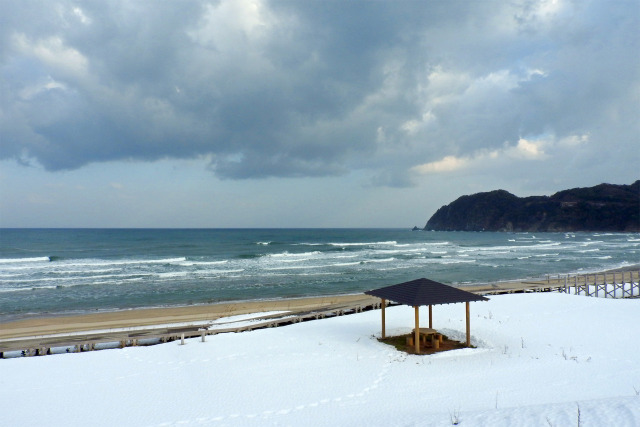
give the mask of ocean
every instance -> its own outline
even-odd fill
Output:
[[[28,317],[71,314],[148,307],[157,307],[251,300],[358,293],[370,289],[423,277],[458,286],[509,280],[544,277],[548,274],[586,273],[640,264],[640,233],[545,233],[429,232],[404,229],[0,229],[0,322]]]

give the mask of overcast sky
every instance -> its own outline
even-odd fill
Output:
[[[404,227],[423,226],[436,209],[467,193],[504,189],[519,196],[550,195],[562,189],[607,183],[628,184],[640,178],[640,2],[634,1],[310,1],[223,0],[217,1],[60,1],[0,0],[0,227]]]

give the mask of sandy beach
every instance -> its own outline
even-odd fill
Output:
[[[150,326],[164,324],[194,322],[252,313],[258,313],[276,311],[301,311],[336,304],[347,304],[365,299],[372,298],[362,294],[273,300],[239,302],[177,307],[139,309],[78,315],[72,316],[46,317],[26,319],[0,324],[0,339],[52,334],[58,334],[101,329],[123,328],[141,326]]]
[[[362,303],[376,299],[363,294],[362,294],[252,301],[159,308],[136,309],[69,316],[41,317],[19,320],[0,324],[0,340],[5,339],[55,334],[61,334],[85,331],[147,326],[204,321],[245,314],[278,311],[300,312],[340,304]],[[473,292],[482,292],[507,290],[520,291],[531,287],[558,284],[562,283],[563,279],[557,277],[544,281],[511,281],[465,286],[464,289]],[[638,268],[624,270],[627,276],[631,273],[634,281],[640,280]],[[602,278],[605,273],[597,273]],[[618,274],[623,270],[617,270]],[[606,272],[611,276],[612,272]]]

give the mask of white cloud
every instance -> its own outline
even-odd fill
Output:
[[[240,47],[260,40],[268,35],[273,17],[260,1],[248,0],[224,0],[214,5],[210,4],[206,6],[200,25],[196,30],[187,31],[187,34],[196,42],[220,52],[229,53],[237,52]]]
[[[467,167],[478,159],[476,158],[460,158],[453,156],[446,156],[440,160],[412,167],[412,171],[413,171],[419,174],[426,174],[447,172],[451,172],[463,169]]]
[[[541,160],[546,158],[543,148],[548,142],[541,140],[528,140],[520,137],[515,147],[508,147],[504,150],[504,154],[510,157],[531,160]]]
[[[590,139],[590,134],[578,134],[576,135],[570,135],[566,137],[559,140],[558,143],[559,146],[576,147],[588,143]]]
[[[26,87],[22,89],[19,93],[20,98],[26,101],[30,100],[41,93],[53,90],[59,89],[63,90],[67,89],[66,85],[54,80],[49,76],[45,81],[32,85]]]
[[[73,15],[83,24],[86,25],[90,25],[92,21],[89,17],[88,18],[80,7],[74,7],[72,10]]]
[[[447,173],[469,169],[477,169],[481,170],[490,168],[497,163],[504,160],[519,160],[526,161],[543,160],[549,158],[542,148],[550,144],[549,141],[541,140],[528,140],[521,137],[515,146],[506,143],[502,149],[494,150],[479,150],[468,156],[458,157],[451,155],[446,156],[439,160],[426,163],[412,167],[411,171],[421,175],[443,173]]]
[[[49,67],[81,78],[87,74],[88,66],[88,62],[87,58],[74,48],[67,46],[62,38],[58,36],[53,36],[33,42],[27,38],[24,34],[15,34],[13,40],[15,47],[23,53],[37,58]]]
[[[550,159],[553,155],[546,152],[557,152],[561,155],[566,155],[565,151],[587,143],[589,139],[589,134],[577,134],[558,139],[553,135],[546,135],[535,138],[520,138],[515,146],[506,142],[501,149],[493,150],[480,149],[468,156],[458,156],[448,155],[438,160],[414,166],[409,171],[419,175],[449,173],[458,171],[474,169],[478,171],[488,170],[502,163],[541,161]]]

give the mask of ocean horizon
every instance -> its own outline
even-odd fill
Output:
[[[23,318],[142,308],[359,293],[369,289],[423,277],[457,286],[545,277],[549,275],[586,273],[634,266],[640,263],[640,233],[598,233],[576,232],[543,233],[471,232],[439,232],[389,228],[300,228],[278,229],[250,228],[215,229],[173,228],[126,228],[90,229],[86,228],[26,229],[0,228],[0,322]]]

